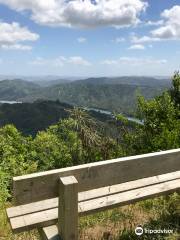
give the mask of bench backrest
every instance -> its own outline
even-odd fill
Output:
[[[55,170],[37,173],[13,178],[14,190],[14,197],[17,204],[25,204],[59,196],[59,189],[58,185],[60,176],[61,177],[69,176],[73,175],[78,181],[78,191],[80,192],[98,188],[126,182],[139,179],[163,174],[172,172],[180,170],[180,149],[174,149],[176,150],[171,150],[154,153],[140,155],[110,160],[87,164]]]

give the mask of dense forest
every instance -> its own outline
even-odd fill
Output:
[[[72,108],[72,106],[68,104],[64,103],[60,103],[59,101],[40,101],[40,100],[33,103],[9,104],[1,104],[0,107],[0,125],[1,127],[7,124],[13,124],[20,131],[25,135],[30,135],[34,136],[38,131],[44,130],[49,126],[56,123],[61,119],[67,118],[69,115],[67,110]]]
[[[73,106],[66,103],[63,103],[59,101],[42,100],[38,100],[32,103],[16,103],[10,104],[6,103],[0,104],[0,128],[8,124],[12,124],[24,135],[30,135],[34,137],[38,131],[46,130],[50,125],[55,124],[60,120],[67,118],[70,116],[69,110],[73,109]],[[96,111],[94,110],[86,109],[86,111],[90,116],[94,118],[99,129],[105,128],[107,132],[112,133],[114,128],[113,129],[111,125],[111,132],[109,126],[113,119],[114,118],[112,114],[103,113],[97,109]],[[129,128],[134,123],[129,122]]]
[[[1,209],[0,214],[0,239],[29,239],[38,239],[38,234],[34,232],[23,235],[12,236],[6,221],[4,213],[4,207],[11,204],[12,198],[12,177],[23,174],[70,166],[114,158],[176,148],[180,147],[180,76],[178,72],[172,77],[172,85],[168,90],[164,90],[161,94],[151,99],[146,99],[142,96],[137,97],[137,115],[139,119],[143,120],[143,124],[135,124],[129,125],[129,121],[121,114],[115,114],[112,119],[102,119],[106,124],[102,124],[98,125],[102,116],[97,117],[96,114],[90,114],[85,110],[61,103],[57,102],[37,102],[32,105],[25,104],[21,106],[24,110],[34,114],[38,114],[42,122],[41,115],[49,103],[53,112],[55,124],[52,125],[32,136],[26,136],[13,125],[6,125],[0,128],[0,205]],[[138,216],[143,216],[144,224],[156,228],[173,228],[174,234],[171,238],[158,235],[153,236],[154,240],[173,239],[178,239],[178,233],[180,226],[180,221],[178,209],[180,198],[178,194],[174,194],[166,198],[160,198],[153,200],[148,200],[131,207],[131,212],[128,207],[124,211],[117,210],[83,219],[81,223],[82,228],[90,227],[92,228],[97,224],[103,223],[108,220],[112,227],[120,229],[114,235],[112,239],[127,240],[136,239],[134,232],[134,226],[137,222]],[[0,117],[1,121],[6,121],[3,118],[4,111],[9,112],[9,108],[6,104],[1,106],[1,112]],[[116,134],[107,134],[107,125],[115,130]],[[129,99],[130,90],[124,93]],[[58,113],[61,113],[61,118],[57,123]],[[111,89],[117,97],[115,89],[116,85]],[[17,104],[14,111],[18,112],[19,105]],[[125,225],[121,230],[122,225],[118,225],[118,221]],[[152,236],[145,236],[145,239],[152,239]],[[49,124],[47,115],[47,121],[44,125]],[[124,223],[130,219],[131,223]],[[88,91],[94,91],[90,87]],[[35,119],[35,124],[39,121]],[[104,89],[102,85],[100,89]],[[23,115],[18,117],[23,118]]]
[[[115,111],[123,113],[127,115],[134,115],[137,104],[137,95],[141,94],[143,96],[147,99],[151,99],[156,96],[160,94],[165,90],[169,88],[170,84],[169,79],[159,79],[144,77],[123,77],[121,78],[91,78],[83,80],[69,81],[60,81],[56,80],[51,82],[51,84],[48,82],[43,83],[38,81],[34,82],[29,82],[21,80],[8,80],[0,81],[0,100],[13,100],[25,102],[33,102],[40,99],[57,101],[58,100],[79,107],[84,107],[99,108],[111,111]]]

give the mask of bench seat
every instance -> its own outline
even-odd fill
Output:
[[[58,229],[57,225],[53,225],[39,229],[39,233],[43,240],[61,240],[61,239],[58,233]]]
[[[152,177],[137,180],[119,184],[96,189],[78,193],[78,210],[79,216],[87,215],[95,212],[116,207],[121,206],[164,194],[173,192],[180,189],[180,170],[175,172],[169,173]],[[53,226],[46,228],[48,226],[56,224],[58,220],[58,198],[51,199],[40,201],[7,209],[7,214],[10,221],[13,232],[17,233],[30,230],[34,228],[41,228],[45,235],[50,232],[56,236],[57,227]]]

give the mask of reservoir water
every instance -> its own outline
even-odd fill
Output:
[[[90,110],[98,112],[104,114],[108,115],[113,116],[113,113],[109,111],[101,109],[91,108],[83,108],[86,110]],[[130,121],[137,123],[142,125],[143,123],[144,122],[138,119],[133,117],[123,116],[125,117]]]
[[[14,101],[10,101],[0,100],[0,104],[6,104],[4,103],[11,104],[21,103],[23,102]]]
[[[108,115],[113,116],[112,112],[105,110],[101,109],[91,108],[86,107],[83,109],[87,110],[91,110],[104,114]],[[140,120],[136,118],[132,117],[124,116],[130,121],[135,122],[139,124],[143,124],[144,123]],[[10,104],[14,104],[18,103],[20,104],[23,102],[16,101],[12,101],[0,100],[0,104],[4,104],[5,103]]]

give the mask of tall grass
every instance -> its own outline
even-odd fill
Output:
[[[139,240],[180,240],[180,195],[175,193],[166,197],[161,197],[144,201],[138,202],[138,203],[122,207],[107,211],[96,213],[96,214],[80,218],[79,230],[80,234],[80,240]],[[40,240],[37,230],[20,234],[12,234],[9,224],[6,217],[5,208],[8,204],[1,206],[0,215],[0,240]],[[173,234],[144,234],[141,236],[137,236],[134,230],[138,225],[142,225],[146,229],[173,229]]]

